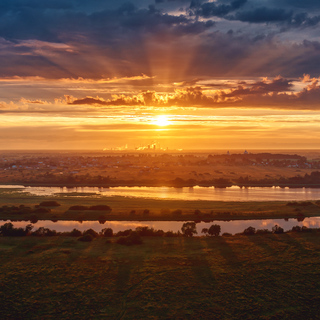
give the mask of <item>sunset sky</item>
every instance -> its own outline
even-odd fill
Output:
[[[314,0],[218,0],[214,1],[188,0],[139,0],[135,1],[83,0],[2,0],[0,4],[0,111],[1,115],[0,138],[0,149],[93,149],[97,150],[126,147],[133,148],[154,143],[164,148],[175,149],[285,149],[320,148],[320,4]]]

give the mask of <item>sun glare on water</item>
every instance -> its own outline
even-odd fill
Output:
[[[155,124],[159,126],[166,126],[170,124],[169,120],[168,120],[167,116],[163,115],[158,115],[160,116],[157,116],[155,120]]]

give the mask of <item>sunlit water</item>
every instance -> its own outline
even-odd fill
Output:
[[[184,188],[162,187],[119,187],[109,188],[87,187],[68,188],[50,187],[34,187],[12,186],[1,186],[8,188],[19,188],[20,192],[40,196],[68,195],[76,197],[99,196],[118,196],[138,198],[169,199],[167,200],[182,200],[186,201],[191,200],[231,201],[296,201],[315,200],[320,199],[320,188],[291,188],[269,187],[262,187],[242,188],[235,186],[227,188],[202,187]]]
[[[34,225],[34,229],[41,227],[52,229],[61,232],[73,230],[75,228],[82,231],[92,228],[99,233],[104,228],[111,228],[115,232],[122,231],[128,229],[134,229],[140,226],[145,226],[159,230],[176,232],[180,230],[184,222],[168,221],[152,221],[148,222],[128,221],[111,221],[101,224],[95,221],[86,221],[81,223],[76,221],[60,221],[56,222],[48,221],[39,221]],[[213,224],[217,224],[221,226],[221,233],[225,233],[225,232],[233,234],[243,232],[247,227],[251,226],[257,229],[266,229],[271,230],[273,226],[278,225],[286,231],[291,230],[293,226],[304,226],[314,228],[320,228],[320,217],[313,217],[311,218],[306,218],[303,222],[299,222],[295,219],[290,219],[286,221],[283,219],[248,220],[240,220],[225,222],[227,221],[216,221],[208,223],[202,222],[197,224],[197,229],[198,235],[202,235],[201,232],[203,228],[208,228]],[[25,222],[14,222],[14,227],[24,227],[28,224]],[[0,221],[1,225],[5,223],[4,221]]]

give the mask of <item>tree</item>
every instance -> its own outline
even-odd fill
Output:
[[[206,236],[208,233],[208,228],[203,228],[201,232],[205,234]]]
[[[196,227],[196,223],[194,222],[188,222],[184,223],[181,229],[182,232],[184,236],[188,237],[192,237],[195,234],[197,234]]]
[[[213,226],[212,224],[208,231],[208,234],[212,236],[219,236],[220,232],[221,232],[221,228],[220,225],[214,224]]]
[[[276,234],[280,234],[284,232],[284,229],[281,227],[277,225],[276,224],[273,228],[272,226],[272,232]]]
[[[113,230],[110,228],[105,228],[101,230],[100,234],[105,237],[112,237],[113,235]]]
[[[243,233],[245,235],[254,235],[256,231],[254,227],[250,226],[244,230]]]

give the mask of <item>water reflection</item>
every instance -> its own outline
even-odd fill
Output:
[[[59,187],[33,187],[11,186],[2,186],[2,188],[18,187],[21,188],[20,192],[40,196],[66,195],[78,197],[95,196],[118,196],[144,198],[180,200],[200,200],[223,201],[298,201],[315,200],[320,199],[320,188],[282,188],[278,187],[242,188],[235,186],[227,188],[201,187],[187,187],[183,188],[163,187],[116,187],[112,188],[92,187],[77,187],[73,188]]]
[[[38,221],[34,226],[35,229],[42,227],[53,229],[60,232],[69,231],[73,230],[75,228],[82,231],[92,228],[99,233],[104,228],[112,228],[114,232],[122,231],[128,229],[134,229],[140,226],[145,226],[159,230],[176,232],[181,230],[183,222],[169,221],[148,221],[144,222],[134,221],[109,221],[104,224],[94,221],[86,221],[82,223],[75,221],[59,221],[55,223],[51,221]],[[299,222],[295,219],[290,219],[286,221],[283,219],[249,220],[223,221],[217,221],[208,223],[202,222],[197,224],[198,235],[202,235],[201,232],[203,228],[208,228],[213,224],[217,224],[221,226],[221,233],[229,233],[234,234],[239,233],[250,226],[251,226],[257,229],[266,229],[271,230],[273,226],[277,224],[286,231],[290,230],[295,226],[303,226],[315,228],[320,228],[320,217],[305,218],[303,222]],[[25,222],[13,222],[14,226],[23,228],[28,224]],[[3,220],[1,224],[5,223]]]

